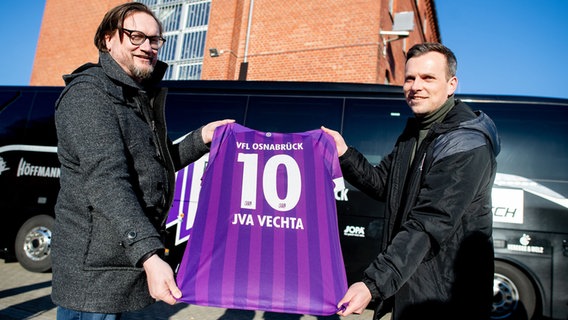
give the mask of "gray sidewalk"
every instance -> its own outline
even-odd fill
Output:
[[[17,263],[6,263],[0,259],[0,319],[11,320],[19,319],[50,320],[55,320],[56,310],[50,298],[51,288],[51,273],[43,274],[28,272]],[[193,305],[181,304],[170,306],[163,303],[157,303],[141,311],[127,315],[126,319],[130,320],[137,319],[204,320],[324,320],[372,320],[372,311],[367,310],[361,315],[353,315],[346,317],[331,316],[327,317],[318,317],[303,315],[284,314],[255,311],[235,310],[197,306]],[[388,316],[381,320],[389,320]]]

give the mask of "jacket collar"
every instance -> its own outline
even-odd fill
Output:
[[[437,133],[442,133],[457,127],[463,122],[476,117],[476,116],[467,105],[458,99],[451,99],[455,101],[454,106],[449,109],[442,120],[433,124],[430,129]],[[421,127],[419,120],[413,116],[408,118],[405,128],[401,136],[404,137],[416,137]]]

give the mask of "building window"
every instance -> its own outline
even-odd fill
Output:
[[[204,57],[206,36],[208,27],[210,10],[212,0],[141,0],[137,2],[143,3],[150,7],[163,24],[164,30],[163,37],[167,40],[159,53],[159,59],[169,64],[168,70],[163,80],[197,80],[201,78],[201,71]]]

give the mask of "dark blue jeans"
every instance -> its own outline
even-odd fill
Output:
[[[111,314],[97,313],[77,311],[68,309],[61,307],[57,307],[57,316],[56,320],[121,320],[121,314]]]

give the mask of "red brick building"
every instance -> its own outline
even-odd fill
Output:
[[[30,85],[63,85],[62,75],[69,73],[86,62],[98,62],[98,52],[94,44],[94,36],[97,28],[104,15],[109,8],[124,2],[120,0],[79,1],[71,0],[46,0],[42,22],[31,76]]]
[[[254,80],[307,81],[377,83],[402,84],[403,78],[405,51],[414,44],[428,41],[441,42],[433,0],[206,0],[186,0],[187,3],[206,2],[209,9],[205,43],[199,57],[200,79],[239,79]],[[125,1],[119,0],[93,1],[47,0],[38,43],[30,85],[62,85],[61,76],[72,71],[86,61],[96,62],[98,57],[93,41],[95,31],[105,12],[110,8]],[[400,12],[413,12],[412,27],[406,38],[386,42],[397,37],[393,35],[381,35],[381,31],[392,31],[395,17]],[[157,11],[160,18],[167,11],[162,8]],[[218,56],[210,55],[210,49],[216,49]]]

